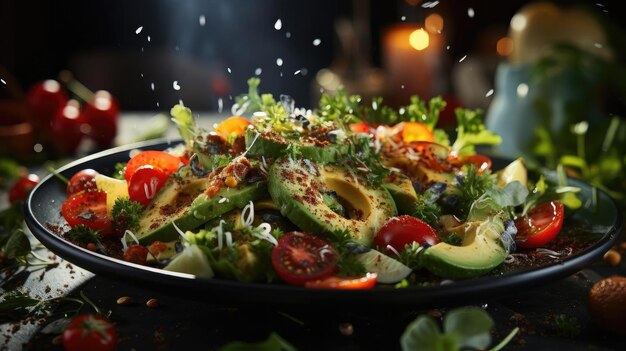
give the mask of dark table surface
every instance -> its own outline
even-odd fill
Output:
[[[38,247],[38,255],[56,260],[60,264],[52,269],[35,269],[18,277],[15,282],[2,281],[4,290],[24,286],[30,294],[45,298],[64,296],[79,296],[81,292],[105,310],[111,310],[111,317],[118,329],[120,350],[213,350],[231,341],[261,341],[274,331],[301,350],[389,350],[400,349],[399,339],[406,326],[419,315],[425,313],[438,317],[454,306],[466,302],[454,301],[424,310],[391,311],[362,309],[349,311],[338,308],[326,307],[320,310],[303,309],[279,310],[271,306],[225,307],[219,301],[185,298],[185,291],[178,291],[173,295],[153,288],[147,289],[134,282],[96,275],[59,258],[43,247]],[[592,285],[602,278],[614,275],[626,275],[626,261],[613,268],[600,260],[589,267],[567,278],[518,292],[489,297],[470,303],[485,309],[495,321],[494,341],[499,341],[515,327],[520,327],[520,333],[505,349],[564,350],[626,350],[626,338],[608,333],[595,325],[587,313],[587,296]],[[63,349],[54,343],[54,339],[59,333],[53,326],[43,327],[42,323],[28,321],[0,324],[0,349],[16,350],[20,349],[47,350]],[[554,317],[559,315],[568,319],[574,327],[566,330],[555,326]],[[118,305],[115,300],[126,295],[133,300],[130,305]],[[159,307],[149,309],[145,304],[148,299],[158,299]],[[1,202],[6,196],[0,190]],[[132,116],[125,121],[134,121]]]

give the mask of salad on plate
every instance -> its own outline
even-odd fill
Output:
[[[439,96],[427,102],[413,96],[409,104],[397,110],[383,105],[379,98],[366,105],[358,95],[324,94],[315,110],[296,108],[293,99],[285,95],[258,94],[259,79],[251,78],[248,93],[237,98],[232,116],[208,129],[198,126],[190,109],[180,104],[171,109],[172,119],[176,123],[183,142],[164,150],[131,151],[127,163],[117,165],[115,174],[103,174],[91,169],[84,169],[70,177],[61,213],[65,221],[56,232],[64,239],[92,251],[137,264],[190,274],[202,279],[220,279],[321,288],[362,289],[377,286],[404,286],[445,280],[467,279],[486,275],[512,262],[516,253],[542,249],[559,235],[566,209],[581,206],[575,194],[578,189],[528,171],[522,158],[497,171],[492,170],[492,159],[476,152],[478,147],[498,144],[501,138],[484,127],[482,110],[456,109],[458,126],[453,136],[436,127],[440,113],[447,105]]]

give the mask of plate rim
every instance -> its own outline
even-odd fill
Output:
[[[276,304],[296,305],[304,301],[314,301],[316,305],[320,303],[341,301],[347,303],[344,307],[361,305],[365,302],[386,301],[388,307],[395,306],[401,307],[427,305],[444,302],[452,297],[462,295],[491,295],[520,288],[540,285],[550,280],[561,279],[577,272],[591,264],[612,247],[619,237],[623,224],[622,214],[614,199],[600,189],[596,189],[610,201],[615,213],[615,221],[609,230],[595,243],[561,262],[498,276],[485,276],[464,280],[457,280],[450,284],[443,284],[432,286],[410,286],[406,288],[380,287],[369,290],[347,290],[311,289],[280,284],[254,283],[247,283],[222,279],[202,279],[183,273],[165,271],[161,269],[134,264],[85,249],[63,239],[46,228],[44,223],[39,222],[34,211],[33,199],[40,191],[54,180],[55,174],[48,174],[29,194],[24,210],[26,224],[35,237],[51,251],[66,260],[90,271],[117,279],[124,278],[135,278],[150,285],[172,288],[175,294],[177,288],[195,288],[201,292],[222,295],[226,292],[238,292],[244,295],[252,295],[248,290],[253,289],[257,293],[262,293],[248,302],[254,302],[261,297],[289,293],[293,300],[272,301]],[[71,162],[56,170],[60,174],[85,163],[135,149],[159,148],[163,149],[183,143],[180,139],[163,138],[124,145],[101,151]],[[592,185],[580,180],[570,179],[574,182],[589,187]]]

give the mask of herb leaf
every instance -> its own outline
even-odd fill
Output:
[[[414,321],[408,325],[401,337],[400,342],[403,351],[418,350],[430,351],[431,350],[456,350],[456,348],[451,347],[443,348],[444,342],[443,337],[444,337],[438,325],[434,319],[427,315],[421,315]]]
[[[459,349],[460,348],[484,349],[490,345],[491,341],[490,331],[494,324],[493,320],[485,311],[478,307],[466,307],[453,310],[446,314],[444,318],[443,325],[445,333],[455,334]]]
[[[77,242],[85,244],[90,243],[96,243],[100,241],[101,237],[99,233],[92,229],[85,226],[86,225],[79,224],[68,231],[64,235],[64,237]]]
[[[19,229],[14,231],[8,239],[4,247],[4,250],[6,254],[8,259],[12,259],[25,256],[31,252],[30,242],[26,236],[23,230]]]
[[[111,214],[110,214],[114,231],[118,233],[122,233],[126,230],[136,231],[139,226],[139,222],[143,212],[143,206],[139,203],[131,200],[127,197],[117,198],[111,210]]]
[[[481,109],[472,110],[468,109],[458,108],[455,111],[458,124],[457,137],[452,147],[452,151],[462,155],[470,155],[475,153],[475,146],[480,145],[498,145],[501,141],[501,137],[493,132],[487,130],[483,122],[484,114]]]
[[[275,332],[272,332],[266,340],[260,342],[252,343],[241,342],[239,341],[232,342],[220,348],[219,351],[294,351],[298,350],[292,345]]]

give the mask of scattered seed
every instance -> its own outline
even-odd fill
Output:
[[[621,250],[626,250],[626,242],[622,242],[624,243],[621,243],[619,247],[620,247]]]
[[[350,336],[353,334],[354,330],[353,324],[345,322],[347,323],[341,323],[339,326],[339,330],[342,335],[346,336]]]
[[[94,252],[97,250],[97,247],[95,243],[89,243],[86,245],[86,249]]]
[[[127,296],[123,296],[123,297],[118,298],[116,302],[119,305],[127,305],[131,303],[132,301],[131,297]]]
[[[621,260],[621,254],[617,251],[614,249],[610,249],[610,250],[606,252],[603,258],[605,263],[611,266],[616,266],[620,264]]]
[[[150,308],[155,308],[159,307],[159,302],[158,300],[153,298],[154,299],[150,299],[146,302],[146,306]]]

